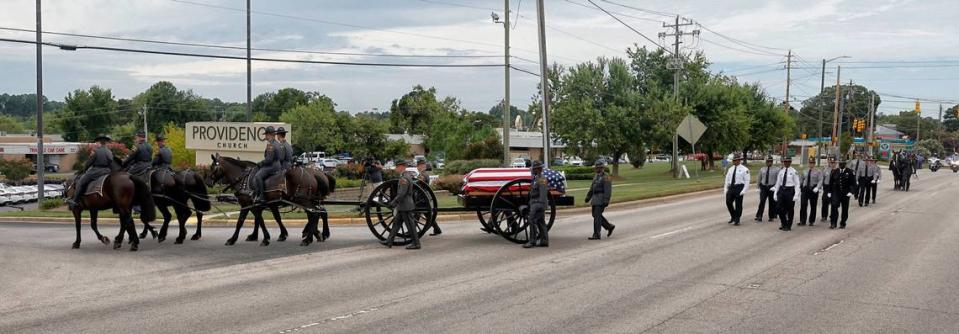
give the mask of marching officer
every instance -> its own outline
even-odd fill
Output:
[[[427,170],[428,165],[426,159],[419,159],[416,163],[416,167],[418,174],[416,178],[418,182],[420,182],[422,187],[429,188],[430,186],[429,174]],[[433,232],[429,235],[434,236],[442,234],[442,231],[438,225],[437,220],[430,216],[429,221],[431,225],[426,228],[428,229],[432,226]]]
[[[68,199],[68,204],[71,210],[75,209],[80,202],[81,197],[85,194],[87,186],[91,182],[104,175],[110,174],[113,170],[113,161],[114,157],[111,151],[107,148],[107,144],[112,141],[110,137],[106,135],[100,135],[94,139],[97,144],[86,163],[76,184],[74,195],[72,199]]]
[[[881,179],[881,170],[878,166],[874,157],[869,160],[869,167],[872,173],[873,177],[872,181],[868,185],[871,189],[871,199],[873,204],[877,203],[876,202],[876,193],[878,188],[878,184]],[[866,202],[868,206],[869,198],[867,197]]]
[[[816,221],[817,204],[822,187],[823,177],[822,179],[823,172],[816,168],[816,164],[815,159],[810,158],[808,161],[808,167],[801,177],[801,190],[800,221],[797,225],[801,226],[806,225],[813,226]]]
[[[875,179],[875,172],[878,168],[872,167],[873,159],[870,157],[863,161],[862,173],[857,172],[857,182],[859,186],[858,189],[858,203],[860,207],[864,206],[868,207],[870,198],[872,197],[872,186]]]
[[[801,182],[795,169],[791,167],[791,157],[786,156],[782,160],[782,167],[777,176],[776,183],[773,188],[773,198],[776,202],[777,208],[781,225],[780,230],[785,231],[790,231],[793,223],[794,211],[795,202],[800,199],[800,195],[797,190]]]
[[[759,179],[757,183],[760,195],[760,200],[758,209],[755,220],[758,222],[762,222],[763,214],[767,201],[769,205],[768,212],[769,222],[776,218],[777,212],[776,203],[773,197],[773,193],[772,189],[776,182],[775,177],[776,179],[780,168],[773,166],[773,159],[771,156],[766,158],[766,166],[761,168],[759,174]]]
[[[166,146],[165,141],[165,136],[162,132],[156,135],[156,141],[158,148],[156,155],[153,160],[152,167],[158,169],[170,169],[172,164],[173,158],[172,150]]]
[[[830,230],[837,228],[837,220],[839,223],[839,228],[845,229],[848,216],[849,200],[856,191],[856,180],[855,173],[846,166],[846,161],[839,161],[839,169],[834,170],[830,177],[831,190],[830,197],[832,202]],[[841,219],[840,216],[840,208],[841,210]]]
[[[286,139],[287,130],[283,127],[276,128],[276,137],[279,144],[280,144],[278,148],[282,149],[282,153],[280,157],[281,168],[284,170],[288,170],[292,167],[293,161],[293,150],[292,146]]]
[[[829,217],[831,201],[830,197],[831,189],[831,174],[838,168],[835,157],[829,157],[827,165],[822,172],[821,199],[821,221],[826,221]]]
[[[864,184],[862,178],[866,178],[867,164],[863,153],[858,153],[856,159],[851,163],[849,163],[856,178],[856,184]],[[860,208],[862,206],[862,202],[860,194],[858,191],[865,191],[861,188],[857,188],[857,192],[853,192],[853,196],[858,200]]]
[[[265,128],[265,140],[267,143],[264,153],[264,159],[258,163],[259,167],[254,177],[255,198],[255,202],[259,204],[265,203],[265,185],[266,179],[275,174],[281,168],[279,155],[281,152],[278,147],[279,143],[275,141],[275,130],[271,125]]]
[[[393,224],[388,238],[384,243],[388,248],[392,247],[395,238],[401,226],[405,225],[412,241],[406,248],[412,250],[421,248],[416,222],[414,221],[412,212],[415,208],[415,204],[412,197],[414,189],[414,181],[412,173],[407,171],[408,162],[400,160],[395,163],[395,171],[400,174],[397,187],[396,194],[389,204],[397,211],[395,215],[396,219]]]
[[[605,172],[605,161],[600,159],[594,162],[595,175],[586,196],[585,203],[590,203],[592,208],[593,226],[593,235],[587,240],[601,240],[600,233],[601,228],[607,230],[607,237],[610,237],[615,227],[603,215],[605,209],[610,203],[612,189],[610,177]]]
[[[733,165],[729,167],[725,177],[723,192],[725,197],[727,209],[730,215],[730,224],[739,225],[742,212],[742,204],[743,198],[748,190],[750,179],[750,173],[748,168],[741,165],[742,157],[741,153],[736,153],[733,158]],[[758,217],[757,220],[762,221]]]
[[[136,143],[133,151],[126,157],[121,166],[129,173],[132,175],[139,175],[141,174],[151,167],[153,156],[152,148],[146,140],[146,133],[142,130],[138,130],[136,134]]]
[[[531,164],[531,171],[533,178],[529,193],[529,219],[528,217],[530,231],[528,243],[524,244],[522,248],[544,247],[548,247],[549,240],[547,226],[545,222],[545,210],[548,203],[548,197],[549,191],[548,182],[543,173],[544,164],[540,161],[536,161]]]

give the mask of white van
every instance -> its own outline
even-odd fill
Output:
[[[303,152],[300,156],[296,158],[296,161],[301,164],[315,163],[322,159],[326,158],[326,152]]]

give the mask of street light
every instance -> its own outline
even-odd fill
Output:
[[[510,0],[504,0],[504,19],[500,21],[500,16],[495,12],[491,12],[491,18],[494,24],[502,24],[504,28],[504,95],[502,113],[502,141],[504,152],[503,163],[506,167],[510,162],[510,123],[511,119],[510,76],[511,67],[510,62],[510,25],[509,21],[510,13]]]
[[[821,150],[822,145],[821,141],[823,137],[823,113],[824,101],[822,101],[824,89],[825,79],[825,67],[827,63],[840,59],[853,58],[849,56],[843,55],[844,56],[835,57],[827,60],[823,59],[822,65],[821,78],[821,90],[819,95],[821,100],[819,114],[819,130],[817,143]],[[818,150],[816,156],[817,165],[821,165],[820,160],[821,155]]]

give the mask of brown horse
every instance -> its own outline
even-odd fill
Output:
[[[158,241],[162,243],[166,239],[168,227],[173,215],[169,212],[169,207],[172,207],[178,222],[179,229],[175,244],[182,244],[186,237],[186,222],[196,210],[197,222],[196,231],[190,240],[199,240],[201,236],[203,213],[211,209],[207,189],[202,178],[196,171],[186,170],[175,172],[168,169],[156,169],[151,176],[151,187],[156,205],[164,220],[159,232]],[[140,238],[144,238],[147,231],[145,230],[141,233]],[[192,208],[188,205],[189,201],[193,204]]]
[[[207,185],[211,186],[218,182],[224,183],[235,190],[235,194],[241,207],[235,231],[225,245],[233,245],[237,241],[240,230],[249,212],[253,212],[255,224],[253,233],[247,237],[246,241],[257,241],[260,228],[265,235],[261,245],[269,245],[270,236],[265,226],[262,216],[263,209],[269,208],[281,230],[278,241],[284,241],[289,234],[282,222],[279,211],[280,206],[292,206],[301,208],[307,213],[308,222],[302,233],[302,247],[310,244],[315,240],[324,241],[330,236],[327,212],[321,208],[321,201],[335,190],[335,181],[332,176],[301,167],[294,167],[287,171],[283,177],[271,177],[265,185],[269,189],[275,186],[276,181],[285,181],[286,187],[279,191],[269,191],[265,193],[267,205],[255,205],[253,198],[248,191],[250,177],[255,171],[256,163],[213,155],[211,168],[205,179]],[[322,234],[318,229],[319,219],[323,220]]]
[[[102,185],[100,192],[96,193],[84,194],[72,211],[75,220],[76,232],[76,239],[72,246],[74,249],[79,248],[81,241],[80,228],[82,211],[90,210],[91,227],[96,234],[98,239],[105,244],[109,244],[109,239],[98,232],[97,225],[98,212],[102,210],[111,209],[118,214],[120,222],[120,230],[114,241],[113,248],[118,250],[122,245],[124,231],[129,235],[131,245],[130,251],[138,251],[139,239],[136,234],[136,230],[132,216],[132,208],[135,203],[139,205],[144,209],[140,219],[147,223],[155,218],[155,209],[153,205],[153,201],[145,183],[135,181],[127,172],[113,172],[107,176]],[[74,186],[75,177],[67,180],[67,197],[72,197],[77,190]],[[95,185],[91,183],[87,189],[88,191]]]

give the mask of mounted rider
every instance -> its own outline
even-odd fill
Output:
[[[158,148],[157,152],[153,160],[152,165],[153,169],[170,169],[173,161],[173,155],[172,151],[165,143],[166,139],[164,133],[160,133],[156,135],[156,141]]]
[[[133,151],[126,158],[121,165],[125,171],[134,176],[139,176],[150,169],[153,158],[153,152],[152,148],[146,139],[146,133],[142,130],[138,130],[136,134],[136,143]]]
[[[292,166],[294,161],[293,156],[293,147],[286,139],[287,130],[283,127],[276,128],[276,135],[277,141],[281,144],[278,148],[282,149],[282,154],[279,155],[280,157],[281,168],[285,171],[289,170]]]
[[[113,170],[113,166],[114,156],[107,146],[112,139],[106,135],[100,135],[95,138],[96,145],[85,164],[75,185],[75,190],[73,198],[66,200],[71,210],[72,210],[79,204],[81,197],[85,194],[87,186],[93,181],[102,176],[110,174]]]
[[[266,179],[275,174],[281,169],[281,160],[280,156],[282,152],[280,148],[281,144],[275,140],[276,131],[271,125],[265,128],[265,140],[267,143],[264,153],[264,159],[258,163],[259,168],[253,178],[253,182],[255,193],[255,203],[260,204],[265,204],[265,185]]]

